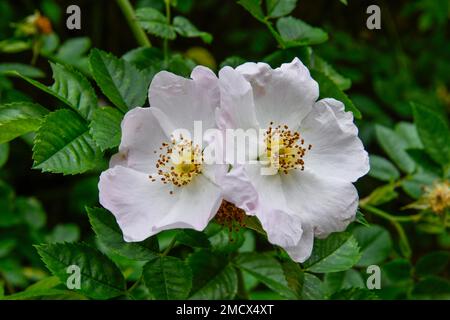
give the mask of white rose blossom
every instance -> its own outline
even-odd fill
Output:
[[[226,67],[219,71],[219,79],[206,67],[195,67],[189,80],[164,71],[157,74],[150,85],[149,94],[150,108],[135,108],[127,113],[122,123],[122,138],[118,153],[111,158],[110,169],[102,173],[99,184],[100,203],[114,214],[126,241],[141,241],[163,230],[178,228],[191,228],[202,231],[215,215],[224,199],[251,215],[256,215],[267,233],[269,241],[284,248],[294,261],[303,262],[311,255],[314,236],[322,238],[333,232],[344,230],[354,218],[358,204],[358,194],[352,183],[369,171],[368,156],[359,138],[352,114],[344,111],[344,104],[331,98],[318,101],[319,89],[306,67],[297,58],[292,62],[274,70],[264,63],[246,63],[235,69]],[[247,152],[251,162],[244,164],[233,162],[229,171],[227,165],[196,162],[206,151],[189,137],[173,135],[176,130],[185,129],[192,135],[195,121],[201,121],[203,130],[218,127],[223,134],[226,129],[246,129],[264,130],[263,147],[255,154],[252,148],[235,152]],[[219,149],[227,145],[224,136],[206,141]],[[261,174],[267,168],[276,170],[269,175]],[[179,151],[192,150],[186,154]]]
[[[123,233],[125,241],[141,241],[163,230],[175,228],[188,228],[203,230],[216,213],[222,201],[221,189],[213,182],[217,166],[204,164],[199,161],[192,161],[196,157],[201,159],[203,149],[187,137],[172,135],[175,129],[187,129],[191,135],[195,121],[201,121],[204,129],[215,128],[215,114],[220,102],[219,96],[218,79],[212,71],[204,67],[196,67],[191,74],[191,80],[163,71],[155,75],[149,89],[150,108],[135,108],[127,113],[122,122],[122,136],[118,153],[112,157],[109,169],[101,174],[99,185],[99,193],[100,203],[114,215]]]
[[[323,238],[334,232],[343,231],[354,218],[358,207],[358,192],[352,183],[369,171],[368,155],[358,137],[358,131],[353,122],[353,114],[345,111],[343,103],[334,99],[324,99],[317,101],[319,94],[318,84],[312,78],[308,70],[297,57],[292,62],[275,69],[264,63],[246,63],[236,68],[226,67],[219,71],[219,84],[221,92],[221,108],[218,114],[218,123],[220,128],[263,129],[266,135],[264,152],[256,155],[256,164],[234,165],[232,170],[220,179],[220,184],[224,191],[224,198],[251,215],[256,215],[267,233],[269,241],[284,248],[294,261],[303,262],[311,255],[314,237]],[[267,167],[269,163],[276,168],[275,174],[265,176],[260,170]]]

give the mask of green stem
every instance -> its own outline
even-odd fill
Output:
[[[361,208],[371,213],[379,216],[390,221],[401,222],[415,222],[421,219],[422,215],[421,213],[419,214],[407,216],[395,216],[375,207],[368,205],[361,205]]]
[[[284,49],[286,48],[286,45],[284,41],[280,35],[274,28],[271,22],[270,22],[267,18],[263,20],[263,22],[267,27],[278,43],[281,48]]]
[[[175,245],[177,240],[176,241],[176,237],[174,237],[171,241],[168,246],[161,255],[162,256],[166,256]]]
[[[167,24],[170,25],[171,23],[171,13],[170,0],[164,0],[165,3],[166,17]],[[167,65],[168,59],[169,47],[168,43],[169,43],[167,38],[165,38],[164,41],[163,45],[164,59],[166,65]]]
[[[146,34],[138,23],[136,19],[134,10],[132,6],[128,0],[116,0],[116,1],[124,15],[139,45],[145,47],[151,47],[151,43]]]
[[[402,226],[399,222],[394,221],[390,221],[394,226],[396,229],[399,236],[400,249],[404,256],[409,259],[411,256],[411,248],[409,242],[409,240]]]

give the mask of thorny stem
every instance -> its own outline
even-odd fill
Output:
[[[117,3],[124,15],[139,45],[145,47],[151,47],[151,43],[146,34],[136,20],[135,13],[132,6],[128,0],[116,0]]]

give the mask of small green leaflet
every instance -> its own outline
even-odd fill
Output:
[[[125,294],[125,281],[122,274],[115,264],[98,250],[83,244],[73,244],[66,243],[62,244],[49,244],[36,246],[39,254],[50,271],[59,278],[61,282],[65,284],[71,274],[67,272],[69,266],[76,266],[80,268],[80,292],[93,299],[107,299],[119,296]]]
[[[174,17],[173,24],[176,32],[181,36],[190,38],[193,37],[199,37],[206,43],[211,43],[213,38],[211,34],[198,30],[187,18],[180,16]]]
[[[229,262],[226,255],[213,253],[209,250],[200,250],[190,255],[187,261],[192,270],[193,278],[193,284],[190,296],[190,299],[198,299],[202,300],[207,299],[213,300],[220,299],[233,299],[237,292],[237,288],[238,284],[236,271],[232,265]]]
[[[388,160],[380,156],[374,155],[369,155],[370,164],[370,168],[369,175],[380,180],[389,182],[397,180],[400,176],[400,174],[396,167]]]
[[[286,47],[292,47],[309,45],[313,45],[322,43],[328,40],[328,34],[320,28],[313,27],[301,20],[293,17],[284,17],[277,20],[276,27],[285,43]]]
[[[45,73],[39,69],[35,67],[29,65],[18,63],[0,63],[0,75],[3,74],[7,75],[10,74],[15,74],[10,72],[15,72],[27,77],[34,78],[41,78],[45,77]]]
[[[27,102],[15,102],[7,104],[0,105],[0,143],[4,143],[14,139],[26,133],[37,130],[41,124],[43,118],[48,112],[48,110],[38,104]]]
[[[360,247],[362,255],[360,259],[357,264],[359,266],[368,266],[374,264],[378,264],[384,261],[389,255],[391,251],[392,247],[392,241],[390,235],[388,231],[382,227],[377,225],[372,225],[368,227],[364,226],[358,226],[353,230],[353,234],[357,240]]]
[[[143,29],[152,34],[160,37],[166,39],[172,40],[176,38],[176,32],[174,27],[170,25],[166,18],[162,13],[155,9],[148,7],[144,8],[136,10],[136,17],[140,24]]]
[[[297,299],[298,297],[294,291],[290,288],[284,273],[282,266],[275,258],[263,253],[242,253],[234,261],[237,267],[242,270],[249,273],[271,289],[289,299]]]
[[[70,174],[74,174],[81,173],[94,168],[97,164],[102,155],[100,150],[90,135],[88,125],[79,115],[68,109],[62,109],[51,113],[45,118],[35,137],[33,151],[34,168],[47,172]]]
[[[380,125],[376,125],[375,130],[377,139],[379,143],[388,156],[394,161],[401,170],[408,173],[412,173],[415,168],[415,163],[407,153],[406,151],[407,147],[407,142],[393,130],[384,126]]]
[[[18,75],[31,84],[43,91],[53,96],[61,101],[74,110],[85,119],[88,120],[91,118],[93,112],[97,107],[98,101],[94,91],[88,80],[80,73],[73,68],[59,64],[51,63],[51,67],[53,71],[54,84],[52,86],[48,87],[37,81],[19,74]]]
[[[120,144],[121,136],[121,122],[123,118],[123,113],[116,109],[111,107],[100,107],[99,109],[95,110],[90,125],[90,132],[96,143],[102,151],[112,148],[116,147]]]
[[[344,103],[346,111],[351,111],[356,119],[361,119],[361,113],[356,107],[347,95],[338,87],[336,83],[331,80],[328,76],[321,72],[316,70],[311,70],[311,74],[314,80],[318,81],[320,93],[320,98],[334,98]]]
[[[187,298],[192,286],[192,273],[190,267],[184,262],[178,258],[167,256],[161,256],[150,261],[143,267],[143,279],[149,291],[155,299],[162,300],[186,299]]]
[[[295,8],[297,4],[297,0],[266,0],[267,13],[269,18],[277,18],[290,14]]]
[[[265,16],[261,7],[261,0],[238,0],[240,1],[236,2],[242,6],[258,20],[264,22]]]
[[[424,106],[417,104],[412,104],[414,119],[421,140],[425,149],[432,159],[443,166],[446,166],[450,164],[450,132],[447,121],[439,114]]]
[[[100,208],[87,208],[87,211],[91,225],[100,242],[111,250],[120,255],[133,260],[147,261],[155,258],[159,251],[158,243],[156,237],[152,237],[140,242],[125,242],[121,231],[115,220],[113,215],[104,209]]]
[[[357,263],[361,256],[356,239],[348,233],[342,232],[344,233],[336,233],[332,234],[325,239],[315,239],[314,247],[311,256],[304,264],[307,271],[319,273],[335,272],[344,271],[350,268]]]
[[[125,112],[135,107],[140,107],[145,103],[150,80],[139,70],[131,63],[123,59],[120,59],[109,53],[97,49],[93,49],[90,54],[89,59],[91,70],[95,80],[102,91],[110,100],[116,106],[122,111]]]

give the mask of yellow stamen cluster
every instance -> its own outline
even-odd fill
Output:
[[[271,166],[277,168],[279,172],[287,174],[289,170],[296,169],[304,170],[304,166],[305,164],[303,158],[308,150],[311,150],[312,145],[305,146],[305,141],[301,137],[299,132],[295,131],[291,131],[287,125],[282,126],[280,125],[273,127],[273,122],[271,122],[269,127],[265,133],[265,140],[267,151],[267,156],[270,160]]]
[[[152,181],[156,181],[158,179],[165,184],[172,183],[174,186],[179,187],[186,185],[191,182],[195,176],[201,173],[201,164],[203,161],[203,156],[201,148],[197,145],[194,145],[192,141],[184,138],[181,135],[179,141],[172,139],[170,143],[163,142],[159,150],[160,153],[156,165],[157,176],[150,175],[149,177]],[[159,151],[153,151],[156,153]]]
[[[428,204],[432,211],[438,214],[443,214],[446,209],[450,208],[450,181],[445,181],[434,185],[433,188],[426,193],[426,197]]]
[[[225,200],[223,200],[221,205],[215,217],[217,222],[228,229],[229,239],[230,242],[233,242],[234,240],[232,236],[233,231],[238,232],[243,227],[245,227],[245,219],[246,215],[244,210],[238,208],[233,204]]]

